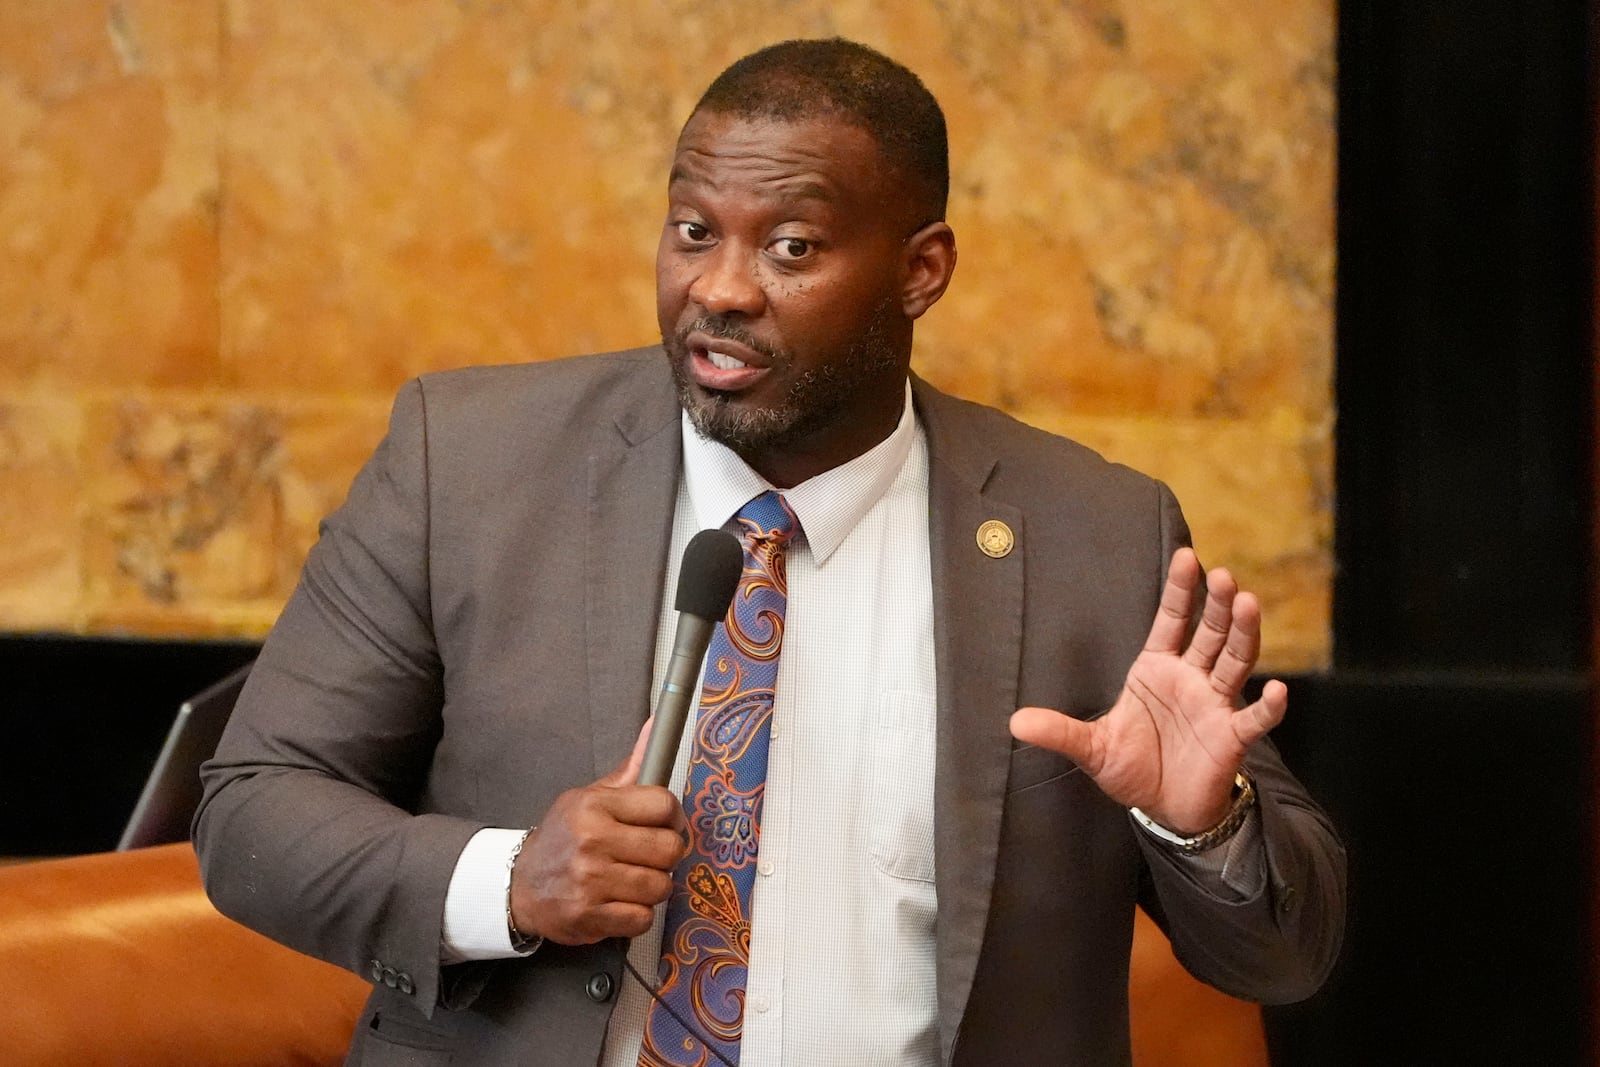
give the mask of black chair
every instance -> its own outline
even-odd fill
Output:
[[[190,826],[201,797],[199,766],[213,754],[253,664],[247,664],[181,704],[174,721],[116,848],[120,851],[190,840]]]

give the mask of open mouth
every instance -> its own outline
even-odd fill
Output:
[[[722,392],[738,392],[752,387],[771,370],[769,362],[763,354],[739,342],[710,335],[702,331],[693,331],[685,340],[690,354],[689,371],[694,381],[704,389]]]

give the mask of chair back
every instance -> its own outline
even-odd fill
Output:
[[[120,851],[190,840],[190,826],[201,799],[199,767],[213,755],[252,665],[246,665],[182,703],[116,848]]]

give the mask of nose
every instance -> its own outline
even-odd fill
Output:
[[[758,274],[759,268],[754,255],[740,249],[737,242],[725,240],[705,253],[701,261],[702,268],[690,286],[689,295],[694,302],[712,314],[739,313],[748,316],[758,316],[765,306],[765,293]]]

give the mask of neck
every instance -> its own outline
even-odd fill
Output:
[[[899,411],[892,418],[853,425],[848,436],[833,435],[825,442],[796,442],[781,448],[740,454],[741,458],[753,469],[776,488],[787,489],[863,455],[888,438],[899,423]]]

